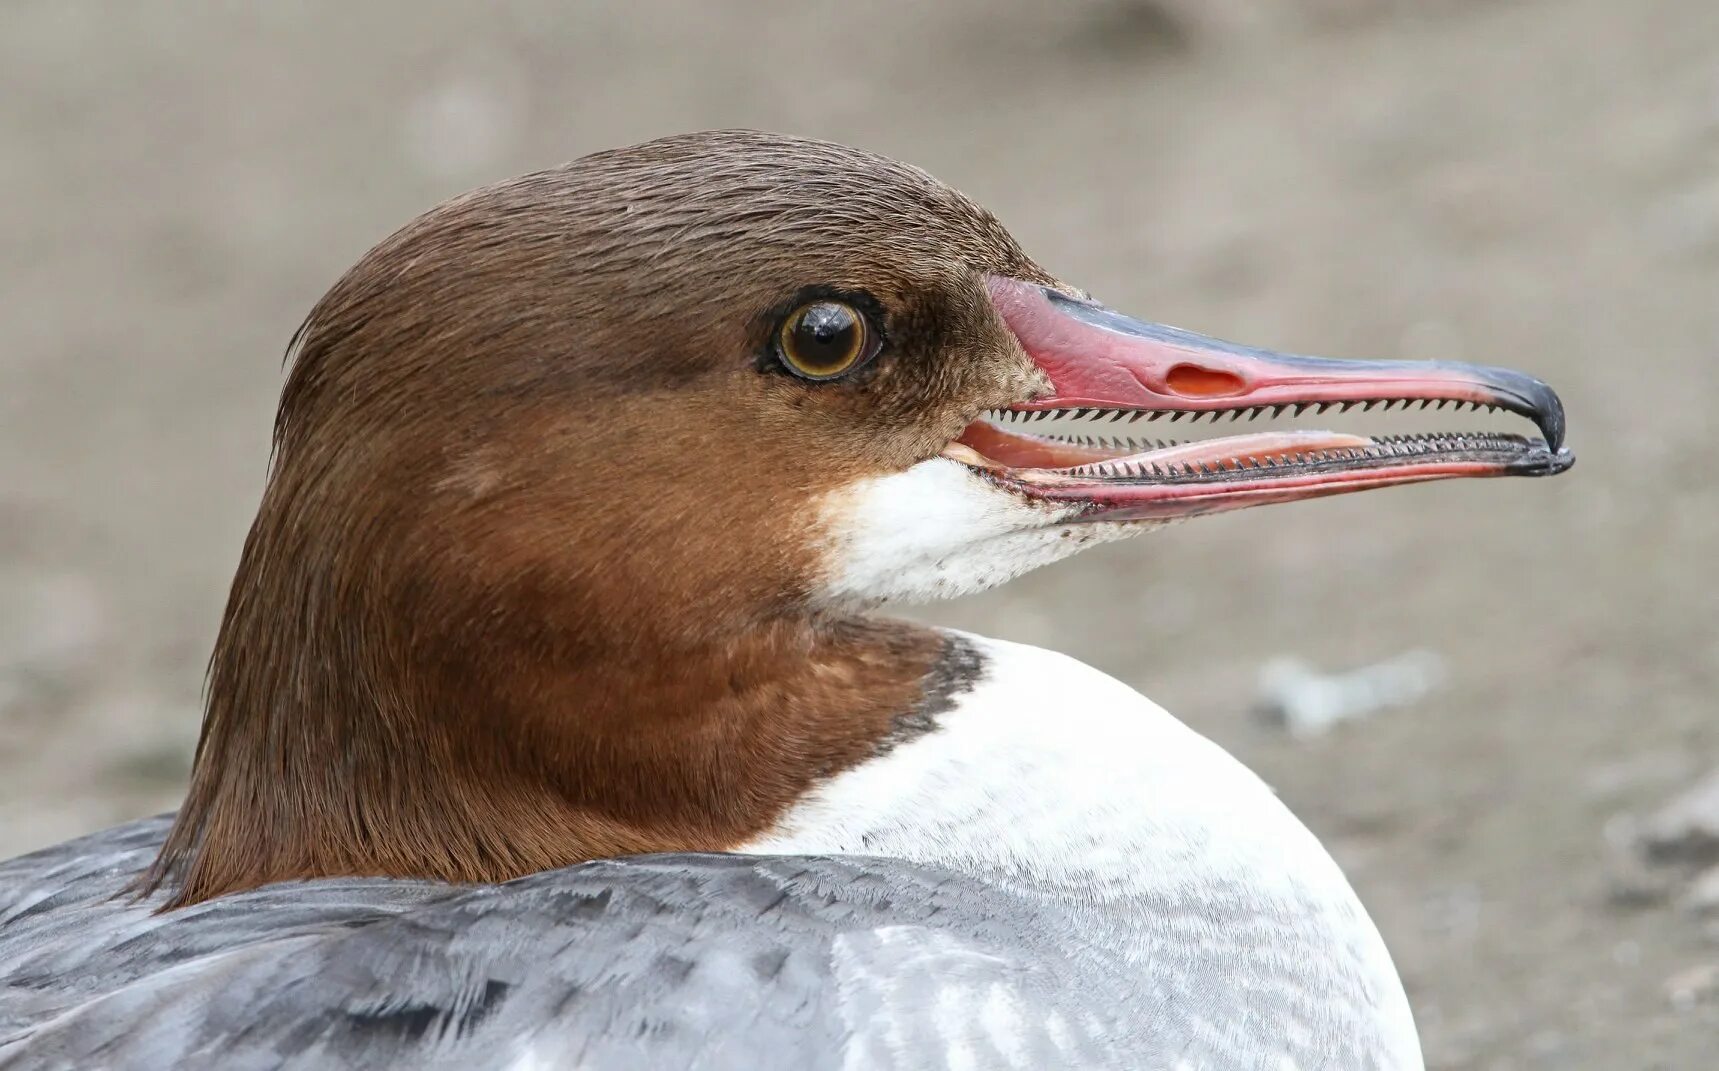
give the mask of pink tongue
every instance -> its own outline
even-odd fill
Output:
[[[1372,447],[1374,441],[1366,437],[1323,431],[1283,431],[1257,433],[1188,443],[1128,456],[1124,460],[1132,462],[1145,461],[1160,465],[1210,464],[1279,458],[1322,451]]]

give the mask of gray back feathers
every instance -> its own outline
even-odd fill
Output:
[[[1013,903],[953,874],[886,860],[679,855],[596,862],[484,888],[354,878],[274,886],[159,915],[119,894],[159,845],[167,821],[151,818],[0,865],[0,1068],[555,1067],[687,1069],[837,1067],[851,1046],[864,1066],[943,1067],[971,1058],[981,1067],[1103,1066],[1103,1025],[1078,1011],[1096,996],[1061,950],[1081,943],[1070,921]]]

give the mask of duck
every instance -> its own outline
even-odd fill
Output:
[[[1123,315],[1038,265],[988,210],[918,168],[840,144],[752,131],[702,131],[605,151],[446,200],[371,248],[313,307],[290,343],[268,478],[219,624],[189,788],[182,807],[0,863],[0,1068],[919,1068],[1406,1069],[1424,1066],[1411,1007],[1384,940],[1333,857],[1257,775],[1126,684],[1054,651],[887,617],[883,607],[972,594],[1090,547],[1205,514],[1448,478],[1555,475],[1571,466],[1561,402],[1547,384],[1517,371],[1452,362],[1331,360],[1250,348]],[[1533,430],[1376,436],[1236,421],[1355,408],[1499,409]],[[1208,420],[1233,433],[1189,440],[1134,439],[1137,424]]]

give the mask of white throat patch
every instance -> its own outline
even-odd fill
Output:
[[[825,535],[823,582],[817,596],[826,603],[840,605],[925,601],[979,592],[1098,543],[1129,537],[1147,526],[1138,524],[1070,522],[1078,508],[1035,503],[989,481],[957,461],[939,456],[886,476],[871,478],[829,494],[819,506],[820,526]]]

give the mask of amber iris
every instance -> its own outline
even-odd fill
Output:
[[[820,380],[836,377],[854,368],[869,354],[871,339],[865,317],[854,307],[839,301],[825,299],[811,302],[799,307],[784,320],[778,334],[778,348],[783,360],[792,371],[806,378]]]

